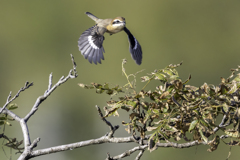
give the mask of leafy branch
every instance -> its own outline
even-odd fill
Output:
[[[182,139],[188,143],[209,145],[209,152],[215,151],[220,143],[220,139],[231,138],[231,143],[223,142],[226,144],[232,146],[240,145],[239,136],[239,122],[240,110],[239,106],[240,102],[240,75],[239,70],[240,66],[236,69],[231,69],[232,73],[227,79],[221,78],[221,81],[219,85],[210,85],[206,83],[199,87],[188,85],[191,79],[191,75],[184,81],[182,81],[176,68],[182,65],[182,63],[175,65],[170,65],[162,69],[156,70],[146,76],[141,77],[141,81],[146,83],[139,93],[136,92],[136,86],[132,85],[136,80],[136,74],[133,76],[135,81],[131,83],[124,67],[127,61],[123,61],[122,66],[122,70],[127,79],[127,84],[122,87],[116,86],[111,88],[107,82],[104,85],[93,83],[91,85],[79,84],[80,87],[91,89],[97,89],[96,93],[102,93],[106,90],[108,95],[117,95],[118,92],[123,92],[125,96],[117,97],[119,100],[111,100],[106,103],[108,107],[104,107],[105,113],[105,118],[114,115],[119,115],[118,110],[123,109],[129,113],[129,122],[122,122],[123,125],[127,127],[126,131],[133,136],[140,135],[140,140],[148,140],[143,144],[147,145],[148,150],[153,151],[157,149],[163,142],[171,144]],[[155,90],[147,89],[149,84],[153,81],[158,81],[159,83]],[[222,117],[221,123],[217,124],[216,118]],[[219,135],[218,130],[222,130],[225,135]],[[131,93],[125,91],[130,88],[134,91]],[[146,150],[145,146],[142,150]],[[107,88],[103,86],[109,86]]]

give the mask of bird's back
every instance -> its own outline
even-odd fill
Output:
[[[111,23],[112,19],[98,19],[96,22],[99,27],[101,27],[105,28]]]

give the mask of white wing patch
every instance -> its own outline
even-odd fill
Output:
[[[91,46],[92,47],[95,49],[99,49],[94,43],[92,39],[92,36],[88,36],[88,39],[89,43]]]
[[[134,36],[135,44],[135,45],[133,49],[136,50],[138,45],[138,42]]]

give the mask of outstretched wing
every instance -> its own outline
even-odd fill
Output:
[[[127,33],[130,46],[129,44],[129,50],[131,54],[132,57],[139,66],[142,62],[142,51],[141,47],[139,43],[136,39],[126,27],[124,27],[124,31]]]
[[[89,62],[92,63],[92,60],[96,65],[97,63],[97,62],[101,64],[101,59],[104,60],[104,56],[103,55],[104,49],[102,45],[104,40],[104,36],[103,35],[106,29],[104,28],[99,27],[96,25],[92,27],[83,32],[78,41],[78,47],[85,59],[88,59]],[[100,31],[102,32],[99,32]],[[100,34],[101,33],[103,34]]]

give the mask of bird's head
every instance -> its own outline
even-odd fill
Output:
[[[123,29],[125,26],[126,25],[125,18],[121,17],[118,17],[114,18],[111,22],[112,27],[113,27],[117,29]]]

